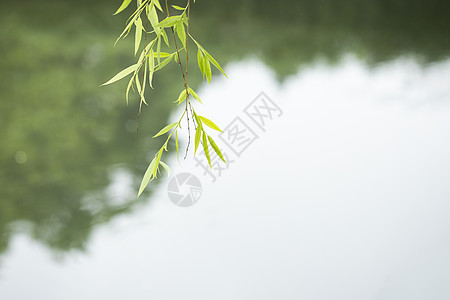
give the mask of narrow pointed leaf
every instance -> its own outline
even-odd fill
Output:
[[[160,60],[161,56],[160,57],[161,50],[161,39],[159,35],[157,45],[157,60],[159,65],[161,62]]]
[[[166,33],[164,28],[161,28],[161,34],[163,37],[165,44],[169,47],[170,47],[168,37]]]
[[[209,165],[211,169],[211,163],[209,151],[207,141],[206,134],[204,131],[202,137],[203,148],[209,164]]]
[[[212,147],[217,154],[223,161],[223,162],[227,163],[226,162],[219,148],[215,142],[210,135],[209,137],[208,135],[208,139]]]
[[[139,65],[135,64],[133,65],[128,67],[121,71],[108,81],[107,82],[102,84],[101,86],[107,85],[115,82],[125,77],[135,71],[138,66]]]
[[[208,58],[209,57],[205,57],[204,62],[205,73],[208,83],[212,82],[211,81],[212,75],[211,69],[210,62]]]
[[[155,71],[157,71],[161,69],[167,65],[172,59],[172,57],[175,55],[173,54],[171,55],[162,61],[158,66]]]
[[[119,13],[128,7],[131,2],[131,0],[124,0],[120,7],[118,9],[114,14],[115,15]]]
[[[176,5],[172,5],[172,7],[178,10],[183,11],[186,9],[184,8]]]
[[[205,73],[204,68],[203,55],[199,47],[197,54],[198,65],[201,72],[203,76],[204,79]]]
[[[153,177],[153,172],[155,167],[156,157],[151,161],[142,179],[139,190],[138,194],[138,198],[151,180],[153,180],[152,175]]]
[[[159,2],[159,0],[154,0],[152,1],[157,8],[162,12],[163,10]]]
[[[148,18],[149,19],[152,26],[153,27],[159,23],[158,16],[156,10],[154,6],[151,6],[149,13]]]
[[[162,161],[160,161],[160,163],[165,170],[167,171],[168,175],[168,177],[170,177],[171,171],[170,167],[165,163]]]
[[[189,87],[188,90],[189,90],[189,94],[190,94],[198,101],[202,104],[203,104],[201,100],[200,99],[200,98],[195,92],[192,88]]]
[[[128,106],[129,100],[129,91],[132,85],[134,79],[133,75],[129,82],[126,90],[126,102]]]
[[[166,18],[159,23],[154,26],[155,27],[161,27],[165,28],[174,26],[180,20],[180,16],[171,16]]]
[[[175,132],[175,141],[176,145],[177,157],[179,163],[179,151],[178,142],[177,133],[177,129]]]
[[[139,17],[135,22],[136,31],[135,34],[135,56],[139,48],[142,36],[143,27],[142,23],[142,19]]]
[[[220,132],[222,132],[222,130],[215,124],[210,120],[202,116],[198,116],[202,122],[203,123],[209,127]]]
[[[156,155],[155,158],[156,158],[155,165],[153,172],[153,177],[156,178],[157,176],[158,168],[162,154],[163,149],[162,147]]]
[[[172,55],[174,55],[166,52],[160,52],[160,56],[161,58],[165,58],[170,56]],[[157,58],[155,57],[157,57],[157,53],[153,53],[153,57]]]
[[[175,123],[172,123],[166,126],[162,129],[155,135],[154,134],[153,138],[157,137],[166,133],[170,130],[176,126],[177,122],[173,122]]]
[[[183,89],[178,98],[176,101],[177,105],[178,105],[185,101],[186,97],[187,99],[186,89]]]
[[[149,84],[151,88],[153,88],[152,83],[153,75],[155,70],[154,61],[154,56],[153,49],[151,49],[149,55],[148,62],[149,60]]]
[[[226,73],[224,71],[218,62],[205,50],[204,51],[205,55],[207,56],[209,61],[219,70],[220,70],[225,77],[227,77]]]
[[[176,31],[178,36],[184,47],[186,46],[186,34],[184,24],[181,22],[180,22],[176,24]]]
[[[195,139],[195,143],[194,156],[196,152],[199,145],[200,140],[201,136],[201,124],[198,124],[197,129],[196,127]]]

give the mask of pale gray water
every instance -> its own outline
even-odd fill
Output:
[[[257,60],[250,59],[228,65],[226,69],[229,79],[217,79],[209,86],[204,85],[198,92],[206,104],[197,109],[224,127],[238,115],[251,126],[242,111],[262,90],[283,109],[283,114],[267,124],[266,133],[253,127],[259,138],[212,184],[190,157],[178,167],[175,156],[170,162],[172,173],[191,172],[198,176],[203,186],[203,193],[198,203],[189,208],[178,208],[170,202],[166,193],[167,178],[163,178],[150,205],[142,205],[131,214],[117,217],[109,225],[95,229],[86,253],[68,253],[59,262],[45,248],[24,235],[15,236],[8,251],[2,258],[0,273],[0,299],[15,300],[41,298],[49,300],[58,299],[293,299],[397,300],[450,299],[450,222],[448,217],[450,210],[450,87],[450,60],[422,67],[412,59],[403,57],[370,69],[355,58],[349,57],[335,66],[316,63],[279,83],[270,69]],[[110,190],[113,195],[133,193],[126,172],[116,172],[117,185]]]

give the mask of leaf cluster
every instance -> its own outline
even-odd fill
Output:
[[[138,196],[143,192],[148,183],[157,177],[159,173],[159,166],[161,166],[170,174],[170,167],[161,160],[164,151],[168,151],[168,143],[171,137],[175,136],[177,154],[179,158],[178,135],[178,129],[181,129],[181,121],[186,118],[189,132],[190,121],[195,127],[194,156],[201,142],[210,167],[211,163],[208,143],[221,159],[226,162],[219,148],[211,136],[206,133],[205,126],[215,130],[222,131],[215,123],[205,117],[197,115],[190,100],[190,96],[202,104],[200,98],[188,84],[187,75],[188,71],[187,64],[189,57],[188,44],[189,40],[193,41],[197,48],[197,61],[202,77],[210,84],[212,76],[211,65],[218,69],[222,74],[227,76],[220,65],[205,48],[196,41],[189,31],[190,0],[188,0],[185,7],[171,5],[179,14],[169,15],[167,0],[165,0],[165,9],[167,16],[160,18],[165,11],[158,0],[137,0],[137,8],[130,16],[124,29],[117,39],[116,43],[121,39],[127,37],[134,27],[135,32],[134,55],[137,55],[141,47],[143,37],[147,41],[147,35],[154,36],[142,49],[136,63],[124,69],[102,85],[108,85],[116,82],[132,74],[128,83],[125,97],[128,105],[129,99],[129,93],[131,89],[136,90],[139,96],[139,114],[143,104],[148,105],[145,95],[145,89],[147,84],[153,89],[153,80],[155,73],[159,71],[172,62],[179,65],[184,81],[184,87],[175,101],[176,105],[185,104],[185,110],[177,122],[169,124],[160,130],[154,137],[155,138],[169,133],[163,145],[155,155],[144,175],[139,189]],[[118,14],[123,11],[131,4],[131,0],[124,0],[114,15]],[[184,67],[181,61],[181,53],[184,53],[186,63]],[[173,36],[173,46],[169,39],[169,35]],[[189,147],[188,143],[186,154]]]

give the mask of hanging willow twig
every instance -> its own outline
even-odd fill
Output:
[[[223,155],[211,136],[206,133],[205,126],[218,131],[222,131],[214,122],[203,116],[198,115],[193,107],[192,98],[202,103],[199,97],[188,83],[189,40],[193,41],[197,48],[197,61],[202,76],[210,84],[212,76],[211,64],[226,76],[222,68],[216,60],[194,39],[189,30],[191,0],[187,0],[185,7],[171,5],[179,14],[170,15],[168,1],[165,0],[165,14],[159,0],[137,0],[137,8],[130,16],[125,27],[116,42],[127,36],[134,26],[135,32],[135,38],[134,53],[137,54],[141,46],[142,34],[145,34],[144,45],[147,41],[146,34],[152,34],[154,38],[145,45],[136,63],[121,71],[103,85],[108,85],[131,75],[126,91],[126,101],[128,105],[130,88],[135,87],[139,97],[139,116],[143,104],[148,105],[145,96],[145,89],[147,84],[153,89],[153,79],[155,74],[173,61],[179,65],[184,84],[177,100],[175,101],[176,105],[184,104],[185,108],[179,119],[161,129],[153,138],[168,134],[165,141],[150,163],[144,175],[139,189],[138,198],[148,184],[159,175],[159,166],[163,167],[170,175],[170,167],[161,160],[164,151],[168,151],[168,143],[171,137],[175,137],[177,156],[179,156],[178,137],[178,131],[181,127],[181,121],[186,117],[188,136],[185,158],[187,155],[190,143],[190,123],[192,122],[195,128],[194,147],[194,156],[201,142],[210,167],[211,163],[208,144],[214,150],[221,159],[225,162]],[[131,0],[124,0],[115,14],[120,13],[130,5]],[[166,29],[172,35],[174,46],[170,45]],[[147,32],[143,20],[149,20],[151,28]],[[158,11],[166,16],[159,22]],[[184,51],[185,57],[185,67],[183,65],[181,56]],[[167,48],[167,52],[161,50],[163,41]]]

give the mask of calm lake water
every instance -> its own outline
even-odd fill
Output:
[[[131,40],[111,47],[127,16],[110,17],[119,2],[45,1],[39,4],[4,1],[0,6],[1,27],[0,94],[0,299],[17,300],[36,298],[59,299],[365,299],[450,299],[450,156],[450,56],[449,21],[443,13],[449,5],[441,2],[369,1],[365,4],[348,0],[337,6],[334,1],[283,1],[277,4],[244,0],[235,10],[219,1],[199,2],[194,29],[224,66],[229,79],[215,75],[210,85],[193,76],[193,84],[205,104],[197,107],[198,112],[214,120],[224,131],[224,135],[212,134],[230,163],[206,171],[201,151],[194,160],[191,148],[186,160],[172,153],[166,160],[173,170],[151,185],[138,201],[135,196],[142,176],[160,141],[150,137],[180,114],[171,101],[178,93],[171,80],[179,74],[170,70],[157,78],[150,106],[143,111],[136,136],[136,101],[126,107],[123,94],[127,82],[104,88],[97,87],[117,71],[133,62]],[[198,202],[188,208],[172,204],[168,192],[169,182],[180,173],[190,173],[199,179]],[[182,137],[181,146],[186,147],[187,137]],[[184,185],[179,194],[190,193]]]

